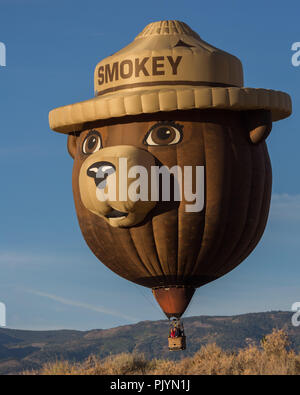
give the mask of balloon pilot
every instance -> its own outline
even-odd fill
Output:
[[[185,350],[186,348],[186,339],[184,331],[184,327],[182,321],[178,318],[174,318],[171,320],[169,320],[169,332],[168,343],[169,349],[170,351],[174,351]]]

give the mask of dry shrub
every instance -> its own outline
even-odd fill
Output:
[[[82,363],[71,363],[67,361],[58,361],[54,363],[46,363],[38,374],[45,375],[115,375],[138,374],[146,374],[146,371],[150,369],[153,362],[146,360],[143,354],[132,353],[123,353],[117,355],[111,356],[101,359],[93,355],[92,355]],[[25,372],[25,374],[37,374],[37,372]]]
[[[223,350],[215,344],[208,344],[204,346],[190,358],[185,358],[177,362],[168,360],[158,359],[150,361],[146,360],[143,354],[131,353],[124,353],[108,357],[101,359],[95,356],[90,356],[84,363],[57,362],[53,364],[47,364],[42,368],[40,372],[32,372],[29,374],[64,375],[111,375],[142,374],[183,375],[187,374],[196,375],[270,375],[274,374],[285,375],[300,375],[300,355],[289,349],[288,335],[282,330],[273,330],[272,333],[265,336],[260,345],[250,344],[247,347],[236,352],[227,352]]]
[[[282,330],[276,330],[274,329],[272,333],[264,337],[259,348],[258,346],[251,345],[244,349],[239,350],[235,360],[235,364],[233,374],[254,375],[283,375],[300,374],[300,369],[296,366],[299,365],[299,356],[294,353],[294,351],[288,349],[289,343],[287,334]]]
[[[114,375],[116,374],[120,375],[133,374],[146,374],[146,371],[150,368],[151,362],[146,360],[144,354],[132,353],[133,354],[127,353],[122,353],[114,356],[110,356],[104,359],[102,363],[99,359],[95,358],[95,367],[99,367],[103,372],[102,374]]]
[[[229,353],[224,351],[214,343],[212,343],[202,347],[193,357],[190,372],[190,374],[196,374],[217,375],[215,374],[224,375],[233,374],[232,368],[233,370],[234,353]]]
[[[22,374],[29,375],[38,375],[36,374],[43,375],[74,375],[78,374],[77,366],[68,361],[57,361],[54,363],[48,363],[44,364],[42,368],[39,372],[35,371],[27,371]]]

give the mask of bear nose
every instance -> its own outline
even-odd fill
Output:
[[[116,171],[116,167],[110,162],[106,161],[99,161],[101,162],[96,162],[87,169],[87,174],[88,176],[93,178],[97,187],[101,183],[100,189],[104,189],[106,185],[106,180],[108,176],[112,174]]]

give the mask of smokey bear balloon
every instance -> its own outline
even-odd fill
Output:
[[[289,95],[278,91],[243,87],[243,72],[241,62],[235,57],[208,44],[184,23],[177,21],[160,21],[148,25],[128,46],[100,62],[95,69],[95,98],[52,110],[50,114],[50,127],[57,132],[68,134],[68,151],[74,159],[73,178],[74,201],[81,230],[88,245],[101,262],[123,278],[152,289],[155,297],[167,316],[180,317],[184,312],[196,288],[216,279],[233,269],[249,255],[261,238],[267,221],[271,191],[271,168],[265,140],[272,128],[272,123],[291,115],[291,101]]]

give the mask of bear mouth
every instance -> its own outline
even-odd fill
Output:
[[[127,217],[129,213],[123,212],[113,209],[111,212],[105,215],[106,218],[118,218]]]

